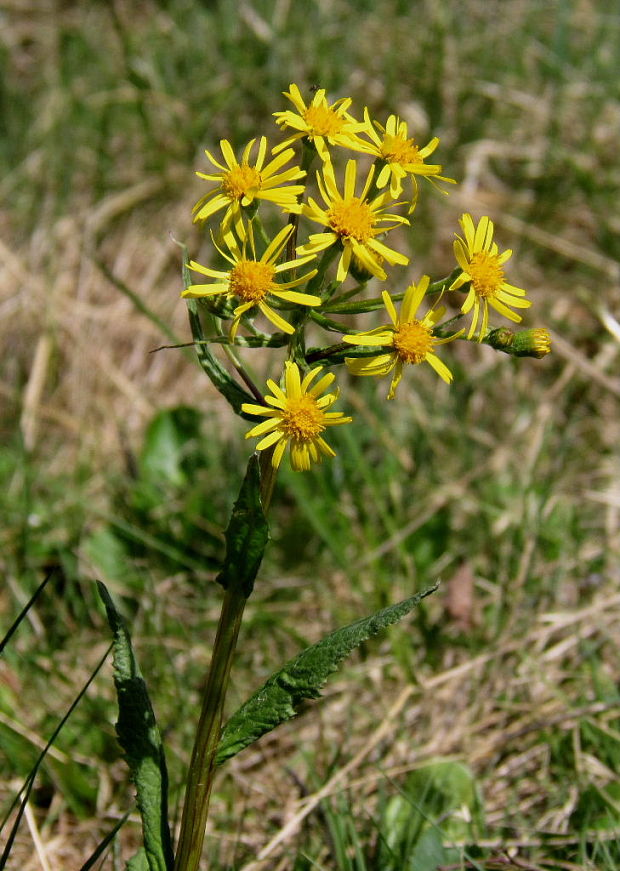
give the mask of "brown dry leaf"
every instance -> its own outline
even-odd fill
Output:
[[[472,629],[475,624],[474,605],[474,576],[469,564],[465,562],[459,567],[446,584],[446,611],[456,628],[464,632]]]

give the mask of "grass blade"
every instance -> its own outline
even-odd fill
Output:
[[[105,662],[112,647],[111,645],[106,651],[104,655],[63,717],[59,722],[38,758],[26,780],[8,809],[0,827],[1,832],[3,828],[23,792],[23,795],[19,810],[10,832],[4,849],[0,857],[0,871],[6,867],[17,832],[29,798],[39,768],[47,753],[65,724]]]
[[[99,857],[103,855],[103,854],[118,832],[126,822],[130,814],[129,810],[120,819],[97,846],[95,850],[82,866],[81,865],[80,871],[90,871]]]
[[[3,638],[0,642],[0,655],[24,618],[29,610],[34,604],[45,588],[48,583],[54,575],[54,570],[51,570],[45,577],[21,611]]]

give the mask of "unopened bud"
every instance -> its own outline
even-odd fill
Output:
[[[549,331],[544,328],[534,328],[515,333],[514,351],[517,356],[531,356],[539,359],[551,352],[551,337]]]
[[[485,338],[485,342],[496,349],[517,357],[532,357],[540,359],[551,351],[551,336],[546,328],[534,328],[516,332],[506,327],[491,330]]]

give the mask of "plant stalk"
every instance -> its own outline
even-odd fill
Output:
[[[235,591],[227,589],[224,595],[207,681],[203,695],[202,708],[189,767],[178,847],[175,858],[174,871],[198,871],[203,847],[211,793],[215,772],[215,758],[220,738],[224,704],[229,681],[231,668],[247,598]],[[267,513],[274,487],[276,471],[271,464],[272,449],[260,454],[261,498],[264,512]]]
[[[174,865],[175,871],[196,871],[199,867],[208,814],[210,797],[214,776],[215,756],[220,737],[223,706],[229,679],[231,666],[246,601],[245,597],[227,590],[225,593],[207,681],[203,696],[203,703],[191,760],[188,775],[179,842]]]

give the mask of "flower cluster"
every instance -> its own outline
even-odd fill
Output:
[[[452,382],[452,372],[437,353],[439,346],[459,339],[483,343],[516,356],[542,357],[551,349],[547,330],[517,331],[489,326],[490,309],[516,324],[522,320],[517,310],[531,306],[525,290],[506,281],[504,268],[512,252],[498,250],[492,221],[485,215],[477,221],[463,213],[454,243],[455,267],[450,275],[433,281],[426,274],[416,281],[393,270],[408,268],[409,258],[399,247],[397,228],[410,225],[419,194],[419,179],[425,178],[443,193],[454,180],[444,175],[442,164],[433,163],[440,139],[419,142],[410,132],[406,121],[393,114],[383,124],[372,118],[367,107],[358,121],[350,111],[353,99],[346,97],[330,103],[323,88],[305,97],[294,83],[284,95],[293,107],[274,113],[277,128],[284,132],[284,140],[270,146],[266,137],[251,140],[238,155],[229,141],[220,141],[221,160],[205,152],[214,171],[196,173],[211,186],[194,206],[194,221],[205,225],[223,213],[218,226],[211,226],[212,266],[189,260],[188,269],[210,280],[204,284],[187,281],[183,295],[193,311],[194,340],[201,345],[221,344],[252,396],[230,377],[207,349],[200,350],[202,365],[239,413],[256,421],[245,437],[258,437],[257,451],[270,451],[271,466],[277,469],[288,448],[292,469],[305,470],[335,453],[323,436],[327,427],[352,421],[343,412],[330,410],[340,391],[326,392],[336,377],[324,368],[345,364],[351,376],[392,376],[386,398],[393,399],[406,368],[426,362],[445,383]],[[254,385],[239,356],[240,348],[285,348],[287,358],[280,382],[269,378],[265,395]],[[364,314],[384,306],[390,322],[361,332],[334,319],[340,315]],[[341,337],[337,343],[306,351],[305,334],[309,322]],[[270,235],[263,224],[263,206],[286,222]],[[440,299],[455,299],[463,293],[450,318]],[[266,332],[256,324],[262,316],[277,332]],[[200,318],[207,321],[214,334],[205,340]],[[378,283],[379,296],[369,290]],[[242,392],[251,401],[238,401]]]

